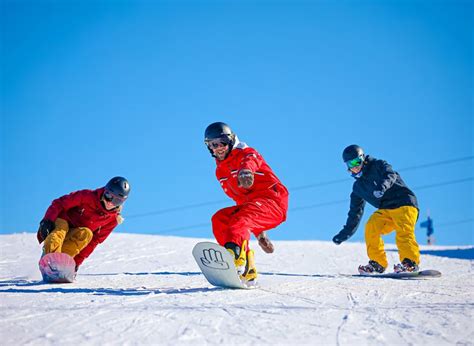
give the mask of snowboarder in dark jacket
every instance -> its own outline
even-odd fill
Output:
[[[386,161],[377,159],[364,154],[363,149],[357,145],[350,145],[343,150],[343,159],[348,168],[348,170],[355,179],[350,197],[350,208],[346,224],[340,232],[333,238],[333,242],[338,245],[350,238],[357,229],[363,214],[366,201],[378,209],[370,217],[365,228],[365,238],[369,260],[369,264],[359,266],[359,272],[363,274],[383,273],[387,267],[388,263],[381,236],[396,231],[396,242],[399,252],[399,256],[401,263],[394,266],[394,272],[417,271],[420,260],[420,254],[414,231],[419,212],[417,200],[415,194],[409,189],[400,176]]]

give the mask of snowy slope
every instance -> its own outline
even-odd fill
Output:
[[[327,242],[309,241],[275,242],[276,251],[273,255],[264,254],[255,243],[257,267],[260,272],[260,290],[224,290],[210,286],[200,273],[191,255],[192,246],[200,239],[124,234],[113,234],[82,266],[74,284],[51,285],[41,283],[37,265],[41,250],[33,234],[0,235],[0,332],[2,345],[33,344],[169,344],[327,344],[331,345],[454,344],[472,345],[474,340],[473,319],[473,263],[471,254],[473,249],[456,250],[444,247],[430,247],[428,253],[422,255],[422,268],[442,270],[444,276],[438,279],[409,281],[355,277],[348,275],[356,272],[357,264],[366,262],[365,244],[349,243],[337,246]],[[398,259],[396,251],[387,251],[392,266]],[[456,256],[457,251],[465,255]]]

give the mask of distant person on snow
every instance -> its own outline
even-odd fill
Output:
[[[399,256],[401,263],[394,266],[394,272],[413,272],[419,270],[420,256],[419,247],[415,237],[415,225],[419,214],[416,196],[405,184],[399,174],[392,169],[391,165],[384,161],[365,155],[363,149],[357,145],[350,145],[343,150],[343,160],[352,176],[355,180],[350,198],[350,209],[346,223],[342,230],[333,238],[333,242],[338,245],[350,238],[357,230],[364,211],[365,201],[378,208],[370,217],[365,228],[365,238],[369,263],[365,265],[360,265],[358,269],[361,274],[372,274],[383,273],[388,265],[386,254],[384,248],[384,243],[381,236],[396,231],[396,242],[399,252]]]
[[[216,176],[226,194],[236,202],[235,206],[224,208],[215,213],[212,218],[212,226],[214,235],[218,243],[226,248],[234,257],[237,271],[243,281],[254,282],[258,276],[254,261],[254,252],[249,247],[250,233],[254,234],[263,250],[267,253],[271,253],[275,250],[265,231],[276,227],[286,220],[288,205],[288,192],[286,188],[275,175],[263,158],[256,150],[239,141],[236,135],[227,124],[220,122],[209,124],[205,131],[205,144],[216,161]]]
[[[114,177],[104,187],[94,190],[80,190],[61,197],[52,202],[40,224],[37,234],[37,238],[40,244],[44,241],[43,250],[43,255],[55,252],[65,253],[74,258],[76,265],[76,272],[85,259],[93,252],[97,245],[103,242],[118,224],[124,220],[121,216],[122,205],[126,200],[130,191],[130,185],[124,177]]]
[[[428,214],[427,220],[421,223],[420,226],[420,227],[425,228],[427,228],[427,244],[429,245],[433,245],[434,243],[434,235],[433,237],[434,229],[433,224],[433,220]]]

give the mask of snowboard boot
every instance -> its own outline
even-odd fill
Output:
[[[360,265],[358,269],[359,273],[362,274],[380,274],[384,272],[385,270],[385,268],[375,261],[371,260],[368,261],[370,262],[366,265]]]
[[[246,268],[247,258],[247,240],[243,240],[242,246],[238,246],[236,243],[230,242],[227,243],[223,246],[230,252],[234,259],[234,262],[238,275],[241,276],[244,274]]]
[[[267,236],[265,231],[264,231],[257,237],[259,246],[263,249],[264,252],[269,253],[273,253],[274,251],[274,247],[272,243],[268,237]]]
[[[244,281],[248,284],[254,284],[256,283],[257,275],[257,271],[255,266],[254,255],[254,251],[252,250],[248,250],[247,253],[247,260],[244,272],[240,279]]]
[[[410,272],[418,272],[419,270],[419,268],[417,264],[413,261],[407,258],[405,258],[401,263],[394,266],[394,271],[395,273]]]

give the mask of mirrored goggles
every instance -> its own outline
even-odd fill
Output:
[[[347,161],[346,160],[346,164],[349,169],[351,169],[359,166],[362,165],[363,161],[364,160],[360,157],[358,157],[351,160]]]
[[[104,200],[111,203],[116,206],[120,206],[121,205],[125,202],[126,198],[127,197],[122,197],[112,193],[113,192],[107,191],[105,191],[103,195]]]
[[[223,137],[210,140],[206,140],[205,143],[210,149],[215,149],[229,145],[231,141],[230,140],[227,136]]]

